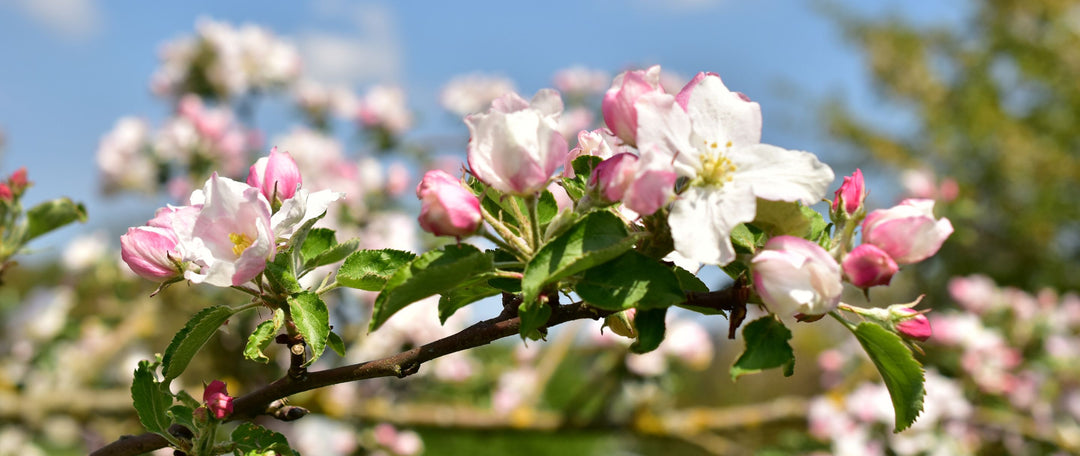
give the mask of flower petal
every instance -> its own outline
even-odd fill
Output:
[[[736,167],[735,180],[752,187],[754,195],[767,200],[792,202],[797,201],[810,205],[821,201],[834,178],[831,168],[819,161],[815,155],[804,151],[789,150],[766,144],[755,144],[750,146],[732,148],[727,155]]]
[[[697,187],[688,188],[674,204],[668,220],[676,251],[686,258],[702,263],[724,266],[734,260],[735,254],[730,238],[731,230],[739,224],[752,221],[756,211],[756,200],[749,188],[727,185],[721,189]]]

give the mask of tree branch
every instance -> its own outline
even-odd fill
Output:
[[[295,378],[287,375],[259,389],[239,397],[234,402],[234,410],[229,420],[250,419],[267,413],[267,407],[274,401],[302,392],[336,384],[373,378],[394,376],[401,378],[417,373],[422,363],[453,353],[477,347],[519,333],[520,319],[505,312],[497,317],[479,322],[457,333],[398,354],[376,360],[314,372],[308,372],[306,376]],[[164,438],[152,433],[147,433],[120,439],[95,451],[90,456],[120,456],[135,455],[165,447],[167,443]],[[688,294],[686,304],[699,307],[706,307],[727,310],[745,306],[741,293],[733,293],[730,288],[713,292]],[[545,328],[580,319],[598,319],[614,313],[587,306],[583,303],[575,303],[554,308]]]

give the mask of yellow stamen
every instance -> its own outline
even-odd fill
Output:
[[[253,244],[253,240],[246,234],[230,233],[229,238],[234,245],[232,249],[235,255],[240,256],[243,252],[245,250]]]
[[[722,187],[727,182],[731,182],[736,168],[734,164],[721,152],[715,152],[709,151],[701,154],[702,169],[699,178],[702,186]]]

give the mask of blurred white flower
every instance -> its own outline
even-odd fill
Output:
[[[471,74],[456,77],[446,84],[442,90],[440,97],[440,102],[443,107],[452,113],[461,116],[478,112],[485,110],[493,100],[507,93],[517,91],[513,81],[503,77],[480,74]]]
[[[105,255],[108,245],[108,233],[101,231],[97,231],[87,235],[79,236],[70,241],[63,251],[61,258],[61,264],[68,272],[80,272],[94,265]]]

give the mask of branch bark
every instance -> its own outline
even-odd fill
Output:
[[[373,378],[394,376],[402,378],[417,372],[423,363],[452,353],[488,344],[496,340],[517,334],[520,326],[520,319],[505,312],[497,317],[479,322],[455,334],[385,358],[321,371],[309,372],[304,376],[297,378],[287,375],[259,389],[239,397],[234,402],[234,410],[229,420],[250,419],[266,413],[268,405],[274,401],[302,392],[336,384]],[[160,436],[152,432],[123,438],[92,452],[89,456],[132,456],[165,447],[168,443]],[[689,294],[686,301],[689,305],[727,310],[745,306],[745,300],[738,299],[741,295],[726,289],[713,292]],[[588,318],[598,319],[614,313],[587,306],[582,302],[555,307],[545,329],[571,321]]]

